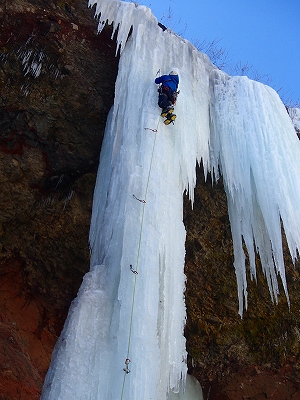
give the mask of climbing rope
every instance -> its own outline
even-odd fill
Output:
[[[144,128],[150,130],[154,132],[155,134],[152,150],[151,158],[149,168],[148,175],[145,192],[144,200],[139,200],[134,194],[133,197],[143,204],[141,221],[139,237],[135,270],[131,264],[130,267],[130,271],[134,273],[134,281],[132,297],[131,315],[130,316],[129,332],[127,348],[127,353],[125,361],[125,367],[123,368],[124,374],[122,388],[121,396],[121,400],[123,399],[124,390],[126,377],[130,371],[128,366],[130,362],[129,356],[130,350],[132,329],[135,298],[137,277],[138,273],[138,267],[140,254],[142,234],[143,228],[145,209],[145,207],[147,196],[150,178],[151,172],[156,141],[159,123],[161,122],[159,118],[156,129]]]

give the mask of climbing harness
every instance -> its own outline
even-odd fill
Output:
[[[165,82],[172,81],[170,80],[165,80],[158,88],[158,90],[157,90],[160,95],[163,95],[167,97],[169,101],[171,101],[173,105],[176,105],[177,98],[180,93],[180,90],[174,90],[176,91],[171,90],[168,86],[164,85]]]
[[[130,316],[129,331],[127,349],[127,355],[125,361],[125,368],[123,368],[124,374],[121,395],[120,400],[124,399],[123,398],[126,376],[130,371],[128,367],[129,363],[131,362],[129,358],[131,339],[133,321],[133,317],[135,298],[136,286],[138,271],[138,267],[140,254],[142,234],[143,228],[145,209],[146,201],[148,190],[151,172],[152,166],[155,147],[156,143],[158,128],[160,122],[159,118],[156,129],[144,128],[152,130],[155,134],[152,150],[151,158],[149,168],[148,175],[145,192],[144,200],[139,200],[134,194],[133,197],[137,200],[144,204],[143,205],[142,212],[140,229],[138,245],[136,261],[135,270],[130,263],[130,270],[134,275],[131,312]]]

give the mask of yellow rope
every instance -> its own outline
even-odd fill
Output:
[[[158,120],[157,128],[153,131],[155,132],[155,136],[152,151],[150,163],[148,175],[143,205],[141,223],[140,230],[138,246],[137,256],[135,269],[136,273],[134,277],[134,284],[132,298],[132,303],[130,321],[129,333],[127,351],[126,361],[129,360],[130,347],[131,343],[131,338],[133,318],[134,307],[136,287],[136,284],[138,268],[139,259],[141,246],[141,242],[143,226],[145,210],[146,201],[148,190],[151,172],[154,152],[155,148],[158,129],[159,124],[160,120]],[[124,375],[122,388],[121,399],[122,400],[123,398],[125,382],[126,377],[129,371],[124,368]]]

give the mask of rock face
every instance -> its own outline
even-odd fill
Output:
[[[236,280],[233,265],[233,250],[226,198],[221,180],[212,187],[210,176],[205,183],[203,170],[199,167],[195,198],[194,211],[189,205],[186,199],[184,220],[187,231],[186,250],[186,298],[187,312],[186,337],[190,372],[198,378],[203,388],[205,400],[280,399],[300,399],[300,388],[299,337],[300,329],[299,308],[300,304],[299,289],[299,262],[294,266],[288,256],[285,257],[286,270],[291,306],[290,311],[282,288],[278,306],[272,303],[266,281],[261,270],[259,259],[257,262],[258,273],[257,282],[251,281],[248,275],[248,308],[242,319],[238,316],[237,291]],[[288,254],[287,246],[284,242],[285,254]]]
[[[109,26],[99,36],[93,10],[87,9],[87,0],[17,0],[13,2],[0,0],[0,186],[0,398],[30,400],[39,398],[54,344],[61,331],[70,303],[76,295],[84,274],[89,268],[88,236],[93,192],[101,145],[107,114],[113,102],[118,59],[115,55],[115,46]],[[258,276],[258,282],[249,284],[249,308],[242,320],[237,313],[237,294],[233,263],[233,253],[225,192],[221,182],[212,186],[210,180],[204,181],[203,172],[199,167],[194,210],[186,199],[184,219],[187,230],[186,253],[186,272],[187,278],[186,299],[188,316],[186,330],[190,372],[198,378],[204,389],[205,399],[300,399],[299,384],[299,340],[300,336],[299,305],[299,274],[287,257],[287,275],[291,300],[290,311],[283,296],[276,307],[271,303],[262,272]]]
[[[60,332],[71,301],[75,297],[83,276],[89,269],[89,257],[88,238],[93,192],[101,145],[107,114],[113,102],[118,59],[115,55],[115,43],[110,39],[111,29],[107,29],[98,37],[94,11],[87,9],[87,1],[20,1],[13,2],[1,1],[0,72],[0,203],[0,366],[0,398],[11,399],[34,399],[39,397],[44,377],[49,365],[52,349]]]

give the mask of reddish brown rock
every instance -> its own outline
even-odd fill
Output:
[[[0,398],[11,399],[39,399],[44,377],[49,365],[51,352],[55,343],[56,337],[62,327],[54,326],[54,319],[48,319],[46,311],[34,297],[30,299],[30,295],[24,291],[24,285],[21,273],[21,266],[17,260],[11,261],[7,269],[1,276],[0,303],[0,363],[1,367],[0,384]]]

